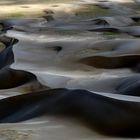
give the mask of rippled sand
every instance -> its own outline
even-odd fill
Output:
[[[0,124],[0,139],[3,140],[48,140],[82,140],[105,139],[116,139],[118,138],[113,138],[101,135],[95,132],[83,125],[83,124],[72,119],[50,116],[44,116],[39,118],[33,119],[25,122],[12,124]],[[102,10],[95,7],[95,10],[90,7],[93,3],[97,3],[99,1],[89,0],[83,0],[81,1],[74,1],[74,3],[70,2],[58,1],[57,1],[55,5],[54,1],[49,1],[48,4],[46,2],[33,4],[28,2],[25,4],[21,3],[17,5],[6,5],[4,0],[0,2],[0,11],[2,19],[6,14],[7,16],[11,13],[10,17],[15,17],[19,14],[19,17],[23,15],[28,17],[33,16],[37,17],[41,15],[42,17],[42,10],[47,9],[55,11],[54,18],[59,21],[66,19],[71,20],[72,19],[78,21],[82,19],[87,19],[95,16],[95,17],[107,15],[125,15],[126,17],[130,14],[135,15],[140,14],[140,7],[137,7],[140,1],[137,0],[135,4],[133,0],[113,0],[111,1],[116,2],[117,6],[112,6],[112,10]],[[52,31],[48,30],[47,34],[43,35],[43,31],[41,36],[40,33],[33,34],[29,40],[34,41],[38,38],[38,40],[46,40],[46,37],[48,42],[51,42],[55,40],[62,40],[60,41],[66,40],[70,41],[75,39],[76,41],[81,39],[81,40],[85,39],[85,38],[96,42],[106,40],[115,39],[113,40],[126,39],[134,39],[135,37],[125,33],[119,34],[108,33],[94,32],[89,32],[85,31],[81,32],[73,31],[72,32],[68,31],[58,31],[60,30]],[[14,95],[23,94],[33,91],[36,91],[44,89],[44,86],[40,85],[39,83],[35,82],[36,83],[31,83],[20,87],[7,90],[0,90],[0,97],[3,98]],[[81,78],[76,75],[80,75],[80,71],[77,71],[74,76],[69,71],[66,75],[70,75],[68,77],[77,77],[80,79],[72,80],[70,78],[69,84],[65,87],[73,88],[82,87],[87,90],[88,86],[82,86],[83,83],[87,84],[88,78],[86,74],[83,80],[80,84]],[[21,66],[27,70],[32,72],[41,77],[39,80],[42,84],[47,85],[46,79],[44,78],[45,72],[43,74],[44,69],[39,66],[37,67],[37,71],[34,71],[34,65],[31,65],[28,69],[28,63],[23,62],[26,64],[20,65]],[[127,76],[133,74],[127,69],[120,73],[117,71],[111,75],[113,77],[117,77],[117,74],[123,76]],[[26,40],[29,36],[26,39],[26,35],[24,33],[20,35],[9,31],[7,35],[15,37],[20,37]],[[58,83],[61,78],[62,82],[63,82],[63,77],[59,78],[57,75],[65,76],[65,68],[63,74],[59,73],[55,73],[54,78],[58,78]],[[97,75],[97,81],[101,78],[106,78],[110,74],[105,71],[99,78]],[[93,70],[90,66],[81,72],[89,73]],[[100,70],[94,70],[95,75],[100,74]],[[17,64],[13,65],[13,68],[19,68]],[[87,51],[85,55],[89,54],[91,51]],[[125,7],[121,12],[120,7]],[[66,28],[61,26],[59,29],[64,29]],[[22,27],[17,27],[17,29],[22,29]],[[33,50],[33,48],[29,48],[27,49]],[[82,50],[80,53],[82,57]],[[67,79],[64,81],[66,84]],[[22,46],[19,50],[22,50]],[[51,85],[55,87],[57,85]],[[16,7],[16,12],[14,11]],[[74,26],[69,26],[70,28]],[[85,8],[84,6],[88,6]],[[18,51],[18,49],[14,50]],[[49,78],[49,74],[47,78]],[[127,5],[127,7],[124,6]],[[51,78],[50,83],[51,84]],[[60,87],[60,85],[57,86]],[[73,86],[76,85],[76,87]]]

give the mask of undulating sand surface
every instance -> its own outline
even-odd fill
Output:
[[[116,78],[123,78],[129,76],[140,76],[127,68],[111,70],[98,67],[102,67],[102,59],[97,68],[92,67],[94,64],[84,59],[95,56],[102,55],[102,51],[97,48],[99,45],[106,53],[102,56],[109,56],[114,55],[115,56],[139,54],[139,49],[133,51],[132,46],[138,47],[140,43],[139,39],[140,33],[140,19],[136,22],[129,18],[130,16],[140,17],[140,0],[107,0],[112,3],[104,4],[98,0],[39,0],[0,0],[0,16],[1,20],[22,19],[33,19],[33,21],[21,24],[17,22],[13,22],[14,29],[7,31],[6,36],[16,38],[20,40],[13,48],[15,60],[11,67],[18,70],[24,70],[32,73],[36,75],[38,80],[25,85],[10,89],[0,89],[0,98],[4,98],[15,95],[24,94],[28,94],[29,92],[33,92],[51,88],[68,88],[75,89],[77,88],[86,89],[90,91],[103,92],[115,92],[111,87],[115,85],[120,79]],[[107,139],[114,140],[119,138],[106,136],[100,134],[87,127],[82,123],[72,118],[67,118],[52,116],[48,116],[46,115],[20,123],[6,124],[0,124],[0,140],[76,140],[80,140]],[[109,41],[113,41],[117,41],[120,46],[115,49],[124,46],[122,50],[117,51],[112,53],[111,51],[104,48],[102,44],[106,46],[111,46]],[[62,44],[64,51],[58,55],[45,46],[61,46]],[[110,30],[106,32],[102,32],[103,23],[107,27],[108,23],[112,29],[119,30],[119,32],[110,32]],[[49,22],[43,19],[46,15],[49,20],[53,20]],[[94,32],[89,32],[94,28],[99,30]],[[127,52],[124,47],[126,47],[126,42],[129,47]],[[1,44],[0,51],[5,47]],[[110,16],[114,18],[101,18]],[[106,81],[111,81],[113,81],[108,84]],[[132,30],[131,26],[135,26]],[[119,41],[121,40],[125,40],[124,42]],[[104,63],[111,63],[111,61],[107,62]],[[90,19],[96,20],[94,22]],[[98,24],[102,26],[97,27]],[[45,9],[48,12],[44,12]],[[113,17],[119,17],[116,19]],[[98,18],[103,20],[97,20]],[[123,137],[118,139],[124,139]],[[60,48],[55,48],[59,50]]]

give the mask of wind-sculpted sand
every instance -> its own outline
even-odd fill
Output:
[[[36,11],[30,7],[24,14],[27,17],[13,18],[2,18],[0,21],[0,41],[1,42],[0,63],[0,137],[5,140],[33,140],[47,139],[60,140],[81,140],[79,139],[88,140],[95,139],[140,138],[140,73],[140,8],[139,1],[127,0],[107,0],[103,1],[95,0],[83,0],[81,1],[74,1],[68,2],[58,1],[51,3],[51,1],[39,3],[40,7],[36,10],[37,16],[31,17],[30,11]],[[16,7],[21,6],[32,6],[30,2],[25,1],[26,5],[22,3],[15,5]],[[14,6],[13,0],[8,7],[12,9]],[[4,1],[1,1],[2,6],[5,6]],[[3,12],[6,16],[5,10]],[[38,3],[34,3],[36,6]]]

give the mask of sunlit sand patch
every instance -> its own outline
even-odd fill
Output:
[[[0,136],[2,140],[4,139],[5,140],[25,140],[26,138],[26,140],[30,138],[31,137],[32,131],[30,130],[26,130],[22,131],[24,130],[20,131],[16,130],[4,129],[6,130],[0,130]]]
[[[97,138],[105,138],[105,136],[99,134],[93,131],[89,128],[83,125],[84,124],[72,118],[65,118],[57,116],[58,117],[48,116],[49,117],[43,116],[45,117],[40,117],[36,119],[34,119],[20,123],[6,124],[2,124],[0,125],[1,129],[0,130],[0,134],[1,138],[3,138],[7,140],[42,140],[46,139],[63,140],[78,140],[82,139],[83,140],[87,140]]]
[[[1,13],[0,17],[6,17],[4,16],[11,17],[18,17],[27,16],[25,17],[34,16],[40,16],[42,15],[43,17],[43,10],[47,9],[51,9],[55,11],[53,12],[57,12],[55,13],[58,14],[67,13],[72,14],[72,12],[80,8],[82,6],[79,6],[75,4],[66,4],[61,3],[57,4],[57,7],[54,7],[53,4],[31,4],[25,5],[27,4],[23,5],[1,5],[0,8],[0,13]],[[29,8],[24,8],[24,7],[28,7]]]
[[[21,17],[26,16],[24,17],[37,16],[43,16],[43,12],[41,11],[50,9],[53,10],[55,13],[55,15],[58,19],[63,16],[64,17],[71,16],[75,16],[75,13],[78,13],[80,11],[84,11],[81,8],[84,6],[80,4],[78,4],[78,1],[74,1],[70,0],[71,1],[64,1],[66,2],[58,1],[50,1],[42,2],[44,1],[39,2],[35,2],[34,4],[29,3],[25,4],[21,4],[20,2],[14,5],[10,5],[4,4],[0,5],[0,16],[1,18],[10,17]],[[107,14],[107,10],[95,7],[95,11],[94,8],[89,8],[89,13],[92,12],[98,15],[99,13],[99,15],[105,13],[103,14]],[[111,2],[128,3],[134,3],[134,1],[130,0],[113,0],[115,1],[110,0]],[[87,4],[89,3],[93,3],[95,4],[99,2],[100,1],[84,0],[83,1],[83,3]],[[96,10],[97,11],[99,12],[97,14]]]
[[[28,16],[35,15],[33,16],[40,15],[42,14],[42,10],[46,8],[46,5],[42,4],[31,4],[28,9],[25,9],[20,6],[27,6],[29,5],[1,5],[0,8],[1,6],[0,10],[1,14],[0,17],[6,17],[4,16],[11,17],[17,17]]]

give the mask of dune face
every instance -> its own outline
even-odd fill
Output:
[[[27,71],[35,74],[41,83],[52,88],[66,88],[64,87],[76,88],[76,85],[79,85],[79,81],[82,85],[82,81],[85,82],[84,78],[88,83],[86,88],[84,85],[85,89],[88,89],[88,84],[92,82],[93,83],[98,80],[102,77],[104,82],[104,79],[110,79],[118,77],[125,77],[129,75],[135,75],[138,70],[137,65],[139,65],[139,58],[140,60],[139,51],[139,45],[140,41],[137,39],[110,40],[96,42],[91,39],[69,40],[60,40],[48,41],[44,35],[42,40],[37,38],[39,36],[36,36],[31,39],[32,35],[27,35],[20,32],[19,43],[13,46],[14,58],[14,62],[11,66],[11,68]],[[16,35],[16,32],[8,31],[8,35]],[[89,83],[88,80],[87,75],[89,78]],[[102,83],[100,87],[102,88]],[[89,85],[93,86],[92,84]]]
[[[6,111],[1,111],[1,118],[0,116],[1,123],[8,122],[17,122],[32,118],[33,117],[38,116],[45,113],[49,115],[49,114],[58,115],[69,115],[73,117],[78,117],[83,120],[92,127],[96,130],[102,133],[108,134],[109,135],[113,135],[127,137],[139,137],[138,129],[139,127],[139,115],[140,115],[138,111],[139,109],[139,102],[134,101],[131,98],[127,100],[117,99],[103,95],[98,94],[94,94],[90,92],[83,90],[72,90],[60,89],[56,89],[54,90],[50,90],[33,94],[29,94],[20,96],[11,97],[1,100],[0,105],[1,103],[1,110],[5,110]],[[5,106],[5,102],[6,104],[11,106]],[[7,111],[9,107],[10,107],[10,111]],[[19,106],[16,105],[17,102]],[[21,112],[24,110],[24,113]],[[116,113],[118,114],[116,117]],[[99,109],[96,108],[98,107]],[[86,109],[88,108],[89,110]],[[130,132],[132,133],[127,133]]]
[[[51,1],[43,2],[42,7],[46,7],[41,12],[43,13],[34,17],[26,17],[3,19],[0,20],[0,41],[4,46],[0,53],[0,128],[0,137],[7,139],[32,139],[36,140],[43,139],[63,140],[67,139],[72,140],[77,140],[81,139],[86,140],[100,138],[139,138],[140,120],[140,67],[140,42],[139,38],[140,34],[140,16],[139,1],[127,0],[88,0],[65,2],[56,0],[52,5]],[[21,9],[26,7],[30,12],[32,5],[28,0],[27,5],[19,5]],[[12,9],[14,5],[9,5],[8,7]],[[18,95],[22,93],[27,93],[29,94]]]

